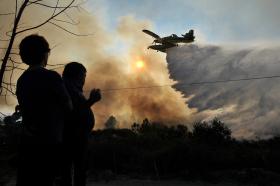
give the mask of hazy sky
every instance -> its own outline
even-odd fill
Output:
[[[187,31],[188,29],[193,28],[205,37],[208,42],[222,43],[223,42],[245,42],[268,41],[272,41],[279,40],[280,27],[280,23],[278,19],[280,16],[280,0],[194,0],[121,0],[114,1],[112,0],[96,0],[94,1],[89,1],[90,10],[97,15],[101,15],[109,28],[114,28],[116,25],[120,16],[131,14],[140,19],[149,19],[154,25],[154,31],[160,34],[183,33]]]

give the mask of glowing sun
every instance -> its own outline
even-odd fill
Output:
[[[142,60],[138,60],[136,63],[136,67],[139,69],[142,69],[145,65],[145,64]]]

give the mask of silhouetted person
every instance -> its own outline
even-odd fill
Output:
[[[30,66],[20,77],[17,82],[17,89],[16,93],[22,116],[23,130],[21,136],[19,155],[19,160],[17,180],[17,186],[52,186],[54,181],[54,176],[59,155],[58,149],[62,147],[63,129],[65,121],[65,115],[72,110],[72,103],[69,95],[63,83],[62,79],[58,73],[45,69],[50,51],[48,42],[46,41],[44,37],[37,35],[31,35],[24,38],[19,45],[22,62]]]
[[[86,186],[86,162],[88,139],[91,131],[94,126],[95,121],[93,113],[91,107],[94,103],[98,102],[101,98],[100,89],[93,89],[90,94],[89,99],[86,99],[83,93],[83,87],[85,82],[86,74],[86,68],[82,64],[75,62],[71,62],[65,66],[63,74],[63,80],[70,95],[72,100],[73,106],[73,110],[69,116],[67,124],[65,128],[65,154],[63,158],[65,164],[63,167],[62,186],[71,186],[73,181],[72,176],[72,171],[74,176],[74,186]]]

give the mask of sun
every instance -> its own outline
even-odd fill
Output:
[[[138,60],[137,62],[136,60],[136,66],[139,70],[140,69],[144,68],[145,64],[142,60]]]

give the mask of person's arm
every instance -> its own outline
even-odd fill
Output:
[[[101,100],[101,96],[100,89],[92,89],[90,93],[89,99],[86,101],[87,106],[90,107],[97,102]]]

